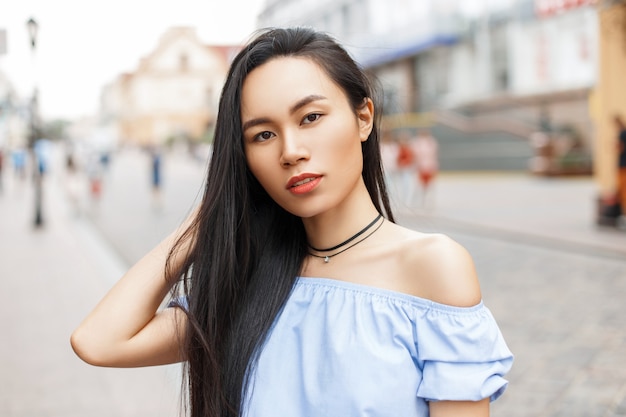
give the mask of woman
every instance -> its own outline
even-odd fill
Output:
[[[501,394],[512,358],[489,311],[484,307],[471,258],[461,246],[444,236],[419,233],[393,224],[381,167],[376,109],[367,79],[344,50],[326,35],[302,28],[264,31],[239,53],[232,64],[221,96],[213,153],[203,200],[184,226],[155,248],[127,272],[72,335],[72,347],[83,360],[94,365],[123,367],[144,366],[186,361],[191,416],[401,416],[488,416],[488,402]],[[170,288],[179,298],[172,308],[158,309]]]
[[[614,119],[617,131],[617,164],[618,168],[617,175],[617,195],[621,210],[622,219],[626,219],[626,124],[618,114]]]
[[[439,168],[438,151],[438,144],[436,140],[429,130],[425,129],[420,129],[413,144],[414,148],[414,153],[416,158],[418,179],[422,189],[422,207],[425,207],[428,194],[432,182],[437,174]]]

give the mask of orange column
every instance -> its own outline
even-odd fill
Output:
[[[594,177],[598,186],[600,197],[609,196],[616,191],[617,177],[617,150],[616,146],[617,132],[613,119],[616,114],[620,114],[626,119],[626,2],[610,7],[599,6],[598,11],[599,15],[598,28],[599,33],[598,80],[596,87],[590,96],[590,110],[595,129],[594,154]]]

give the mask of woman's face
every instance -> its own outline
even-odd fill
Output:
[[[373,106],[371,100],[364,101],[363,106],[355,113],[342,89],[334,83],[316,63],[306,58],[282,57],[273,59],[251,71],[243,83],[241,113],[246,157],[250,170],[271,197],[282,207],[293,214],[304,218],[316,215],[338,206],[352,194],[361,178],[363,164],[361,142],[367,140],[373,125]]]

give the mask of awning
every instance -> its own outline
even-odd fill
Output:
[[[386,47],[372,48],[367,50],[368,54],[356,58],[365,69],[382,65],[405,58],[418,55],[420,53],[438,46],[445,46],[454,44],[459,41],[459,36],[448,34],[438,34],[431,37],[397,47],[393,47],[385,48]]]

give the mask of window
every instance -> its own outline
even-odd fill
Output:
[[[182,53],[179,58],[179,69],[184,72],[189,70],[189,59],[187,54],[186,53]]]

